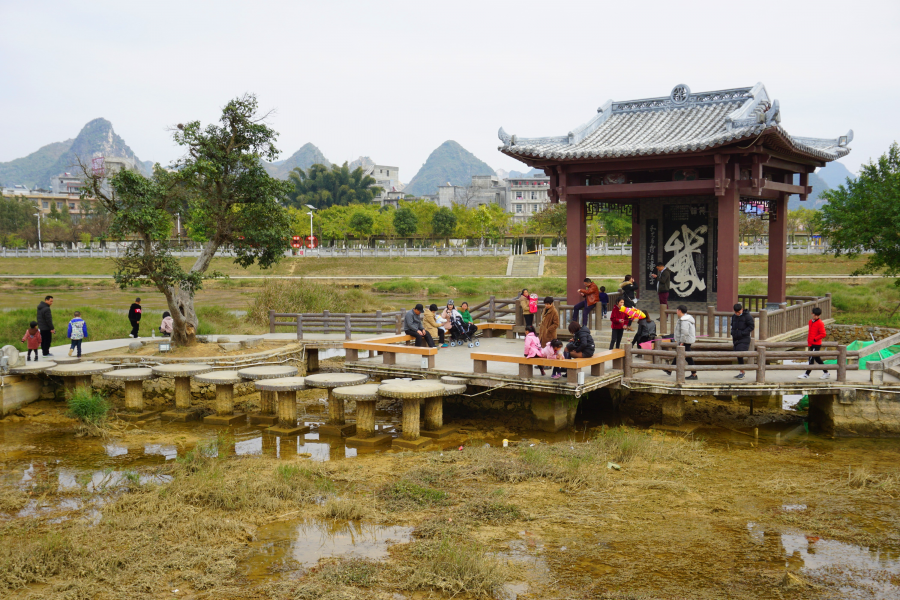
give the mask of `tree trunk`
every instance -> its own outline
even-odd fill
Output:
[[[172,342],[180,346],[188,346],[196,343],[196,334],[199,327],[199,320],[195,311],[193,293],[178,286],[173,286],[164,290],[167,299],[167,303],[173,318],[173,325]],[[206,273],[221,242],[210,240],[203,247],[200,255],[191,269],[191,273]]]

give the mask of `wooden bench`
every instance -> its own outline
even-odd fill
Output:
[[[493,332],[506,331],[506,337],[511,339],[515,337],[514,326],[512,323],[480,323],[475,325],[477,326],[479,331],[482,331],[485,338],[492,338],[496,334]]]
[[[401,334],[381,337],[358,341],[349,341],[342,343],[346,353],[345,361],[350,362],[356,362],[359,358],[359,350],[366,350],[372,353],[382,352],[383,356],[383,364],[388,365],[396,364],[396,354],[413,354],[427,357],[427,364],[429,369],[435,369],[435,357],[438,352],[438,348],[423,347],[400,345],[394,345],[399,343],[414,340],[412,336]]]
[[[525,378],[532,378],[534,366],[557,367],[567,369],[567,383],[577,383],[578,374],[582,368],[591,366],[591,376],[602,376],[605,372],[605,362],[614,361],[613,368],[622,368],[622,360],[625,354],[624,349],[598,351],[590,358],[555,359],[537,358],[527,358],[523,356],[492,353],[472,352],[470,356],[474,362],[474,373],[487,373],[487,361],[514,363],[519,364],[519,376]]]

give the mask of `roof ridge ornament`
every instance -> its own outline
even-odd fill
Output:
[[[685,84],[678,84],[671,91],[669,98],[672,103],[677,106],[685,104],[690,97],[691,93],[689,86]]]
[[[498,134],[499,139],[503,142],[504,145],[509,145],[511,140],[511,136],[505,132],[504,128],[500,127]]]

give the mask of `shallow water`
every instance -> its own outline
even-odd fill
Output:
[[[243,562],[241,568],[248,580],[257,580],[271,578],[274,572],[284,568],[307,569],[316,565],[321,558],[330,557],[380,559],[386,557],[389,545],[410,542],[413,527],[373,525],[354,521],[293,520],[276,522],[260,527],[255,540],[250,544],[249,558]]]

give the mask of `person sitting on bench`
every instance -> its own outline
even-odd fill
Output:
[[[408,335],[415,338],[415,345],[419,346],[436,347],[432,337],[424,328],[422,324],[422,315],[424,308],[422,304],[417,304],[413,310],[405,313],[403,321],[404,332]]]

